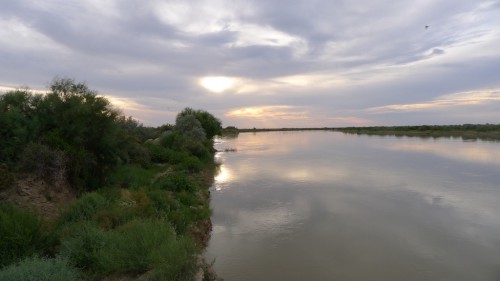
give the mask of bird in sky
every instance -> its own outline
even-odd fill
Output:
[[[429,25],[425,25],[425,26],[426,31],[429,27]]]

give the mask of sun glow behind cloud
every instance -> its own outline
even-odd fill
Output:
[[[225,125],[249,126],[270,124],[277,126],[404,125],[418,123],[474,122],[481,123],[499,121],[499,85],[500,5],[497,0],[478,0],[440,1],[418,0],[411,3],[400,2],[382,8],[377,3],[366,1],[339,6],[331,1],[294,1],[284,4],[278,1],[236,1],[232,0],[152,1],[138,5],[116,0],[88,0],[68,5],[62,0],[44,1],[6,0],[0,12],[0,86],[26,85],[43,89],[56,74],[88,82],[89,87],[99,92],[106,91],[125,99],[117,102],[125,113],[138,117],[150,126],[174,121],[175,113],[186,107],[200,108],[228,118],[223,121]],[[498,89],[494,91],[480,91],[487,88]]]
[[[226,116],[231,117],[242,118],[265,119],[271,119],[294,120],[303,120],[309,118],[309,112],[300,107],[283,105],[277,106],[263,106],[247,107],[243,108],[235,109],[226,114]]]
[[[208,77],[205,77],[200,80],[200,84],[205,88],[210,91],[216,93],[221,93],[234,87],[236,82],[235,78],[220,76],[212,76]]]

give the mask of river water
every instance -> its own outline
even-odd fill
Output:
[[[401,137],[360,136],[328,131],[305,131],[301,132],[276,132],[242,133],[236,138],[220,138],[215,145],[220,151],[216,156],[222,165],[212,188],[213,230],[211,239],[205,255],[208,260],[214,260],[215,271],[226,281],[305,280],[379,280],[384,281],[437,280],[500,281],[500,143],[446,138],[432,139]]]

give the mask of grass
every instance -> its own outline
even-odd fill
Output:
[[[149,168],[145,168],[140,166],[130,165],[123,165],[115,170],[110,176],[108,182],[108,186],[113,187],[120,188],[139,189],[137,188],[148,186],[151,182],[151,180],[156,174],[165,169],[166,165],[156,165]]]
[[[193,192],[200,189],[199,184],[190,179],[186,174],[177,172],[163,177],[158,178],[153,184],[153,188],[156,188],[162,190],[177,192],[184,190],[188,191]]]
[[[0,270],[0,280],[5,281],[21,281],[19,280],[28,281],[78,281],[83,280],[80,275],[79,271],[69,263],[68,259],[60,257],[51,259],[36,257],[28,258],[23,260],[18,263],[11,265]]]
[[[195,255],[194,257],[195,247],[193,241],[185,236],[177,236],[173,227],[166,220],[152,219],[146,220],[133,220],[113,230],[106,231],[91,223],[83,224],[80,231],[76,232],[62,243],[62,254],[67,257],[79,267],[91,272],[97,277],[102,277],[114,273],[125,273],[137,275],[152,271],[152,275],[159,280],[179,280],[183,276],[191,276],[196,266]]]
[[[43,253],[52,247],[52,243],[51,234],[45,233],[42,227],[42,222],[40,218],[34,214],[7,203],[0,203],[0,267],[17,262],[23,258]]]
[[[106,209],[110,207],[111,202],[102,195],[96,192],[92,192],[86,194],[72,204],[62,215],[60,220],[61,224],[66,224],[80,221],[85,220],[89,220],[93,218],[98,211]]]

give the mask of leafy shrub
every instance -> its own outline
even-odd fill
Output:
[[[180,280],[191,277],[195,267],[195,247],[191,239],[181,237],[177,237],[171,225],[167,222],[160,220],[135,220],[111,231],[102,231],[91,225],[87,225],[82,231],[77,232],[73,237],[63,242],[62,253],[67,256],[80,267],[85,268],[101,276],[117,273],[131,273],[138,274],[153,270],[156,280]]]
[[[190,191],[194,191],[199,188],[199,185],[195,182],[189,179],[185,174],[181,173],[176,173],[157,179],[155,183],[153,184],[153,188],[170,191],[177,192],[184,190]]]
[[[60,220],[62,224],[69,223],[92,219],[95,213],[110,206],[110,202],[106,198],[100,194],[95,192],[91,192],[93,193],[88,193],[73,203],[62,215]]]
[[[100,227],[107,230],[112,229],[124,224],[134,218],[133,212],[127,208],[124,208],[124,206],[120,206],[116,204],[113,204],[106,208],[100,210],[93,215],[92,221],[94,222]]]
[[[153,280],[170,280],[187,281],[192,280],[192,277],[196,268],[195,250],[195,245],[190,238],[183,236],[179,236],[175,243],[165,245],[157,251],[153,252],[155,263],[155,268],[153,274]]]
[[[101,188],[95,192],[102,196],[107,200],[110,202],[114,202],[120,199],[121,197],[121,189],[119,188],[112,187],[108,187],[104,188]]]
[[[146,169],[142,167],[131,165],[123,165],[116,169],[109,177],[108,182],[108,186],[120,188],[124,188],[137,189],[141,187],[148,186],[155,174],[164,169],[164,166],[159,166],[152,168]]]
[[[197,157],[193,156],[190,156],[186,158],[181,162],[175,165],[176,170],[183,170],[191,172],[198,172],[202,170],[204,166],[202,162]]]
[[[68,158],[64,152],[60,150],[54,149],[42,144],[30,143],[24,150],[21,156],[20,163],[20,169],[23,171],[29,172],[39,178],[43,178],[55,183],[63,183],[66,179],[66,175],[69,163]]]
[[[35,110],[40,100],[40,96],[34,95],[27,89],[22,89],[8,92],[0,96],[0,159],[11,168],[15,166],[19,158],[20,153],[28,142],[36,138],[40,125],[35,116]]]
[[[148,144],[144,144],[149,153],[151,158],[151,161],[155,163],[169,163],[171,158],[171,152],[166,148],[162,146],[149,143]]]
[[[206,138],[209,139],[213,138],[216,135],[220,135],[222,131],[221,121],[206,111],[202,110],[194,110],[191,108],[186,108],[178,114],[177,118],[188,115],[194,116],[200,123],[202,128],[206,135]],[[176,124],[177,126],[177,121]]]
[[[139,217],[146,218],[154,216],[154,209],[152,205],[151,206],[151,201],[144,189],[125,192],[122,197],[120,205],[124,208],[131,212],[134,216]]]
[[[131,142],[131,143],[127,149],[126,162],[127,163],[134,163],[139,165],[143,167],[149,167],[151,164],[151,157],[149,152],[147,148],[138,143],[134,142]]]
[[[171,130],[166,132],[165,132],[160,136],[159,140],[159,144],[164,147],[167,148],[172,148],[177,146],[181,142],[178,140],[182,139],[182,135],[179,131],[175,130]]]
[[[98,262],[96,252],[105,246],[106,242],[106,232],[90,222],[84,222],[79,224],[75,227],[70,235],[70,237],[63,240],[61,246],[61,254],[66,257],[79,268],[90,270],[95,269]]]
[[[151,204],[154,209],[156,217],[161,218],[168,218],[168,213],[172,210],[181,208],[179,202],[174,199],[172,195],[162,190],[153,190],[148,192],[148,196],[151,200]]]
[[[41,221],[38,217],[31,213],[20,209],[19,208],[7,203],[0,203],[0,267],[17,261],[25,257],[40,253],[47,247],[49,242],[48,236],[43,233],[41,229]]]
[[[19,280],[28,281],[75,281],[82,280],[77,270],[69,264],[68,260],[60,257],[52,259],[48,259],[35,257],[36,258],[29,258],[22,261],[17,264],[6,267],[0,270],[0,280],[5,281],[21,281]]]
[[[190,114],[183,115],[178,114],[176,120],[175,128],[184,136],[196,139],[202,142],[206,137],[205,131],[204,131],[200,121],[198,121],[194,115]]]
[[[175,233],[172,227],[167,223],[159,221],[133,221],[119,229],[109,233],[106,238],[106,246],[101,249],[97,253],[99,264],[99,270],[105,273],[118,272],[129,272],[140,273],[149,270],[155,262],[153,252],[162,246],[166,241],[171,242],[175,239]]]
[[[197,157],[200,159],[204,159],[207,160],[211,159],[211,154],[205,145],[205,142],[199,141],[193,138],[188,138],[186,137],[182,143],[180,147],[180,149],[184,150]]]

